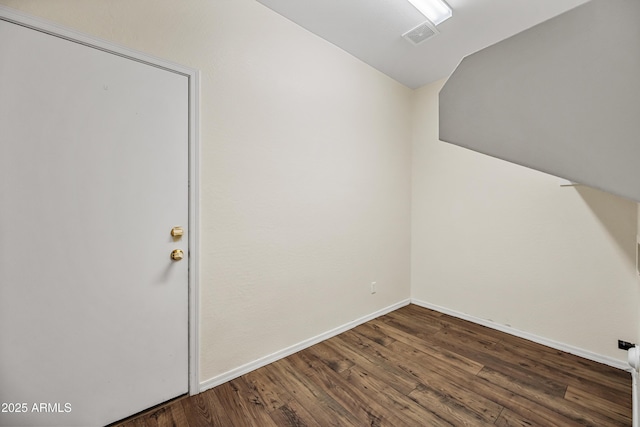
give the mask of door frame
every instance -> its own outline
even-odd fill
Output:
[[[120,46],[102,39],[76,31],[36,17],[31,16],[7,7],[0,5],[0,19],[12,23],[54,36],[120,56],[132,60],[182,75],[188,78],[189,103],[188,136],[189,181],[188,186],[189,234],[188,257],[188,340],[189,344],[188,373],[189,395],[199,394],[199,317],[198,313],[199,301],[199,199],[199,82],[200,76],[198,70],[157,58],[144,53]]]

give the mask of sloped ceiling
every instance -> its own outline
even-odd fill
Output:
[[[410,88],[416,88],[448,76],[464,57],[588,1],[586,0],[447,0],[453,11],[453,17],[438,26],[439,34],[418,45],[414,45],[402,38],[402,34],[423,22],[425,18],[407,0],[256,0],[269,8],[344,50]]]
[[[440,139],[482,153],[548,173],[640,202],[640,169],[638,165],[640,154],[640,0],[594,0],[465,58],[446,83],[439,96]]]

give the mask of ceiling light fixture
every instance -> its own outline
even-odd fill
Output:
[[[438,25],[452,16],[452,9],[442,0],[409,0],[410,3],[431,21],[434,25]]]

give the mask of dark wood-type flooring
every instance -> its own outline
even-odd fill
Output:
[[[195,396],[178,399],[118,425],[123,427],[162,426],[445,426],[631,426],[631,379],[629,373],[565,353],[506,334],[414,305],[409,305],[274,363]]]

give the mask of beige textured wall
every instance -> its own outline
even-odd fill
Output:
[[[412,228],[412,297],[450,309],[619,360],[626,360],[626,352],[617,349],[617,339],[634,340],[638,335],[638,283],[635,272],[636,203],[587,187],[560,187],[558,178],[473,152],[438,140],[438,91],[444,82],[438,82],[416,90],[414,113]]]
[[[180,2],[163,0],[1,0],[0,3],[130,48],[201,70],[201,343],[201,381],[208,379],[410,297],[410,90],[252,0],[192,0]],[[370,295],[370,281],[378,282],[378,293]]]

